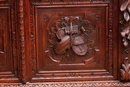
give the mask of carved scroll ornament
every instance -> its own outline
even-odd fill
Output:
[[[123,37],[123,44],[125,47],[125,52],[127,55],[124,59],[124,63],[122,65],[122,69],[120,69],[121,75],[121,80],[125,81],[129,81],[130,79],[130,67],[129,54],[130,50],[129,52],[130,48],[130,45],[129,47],[130,41],[130,0],[125,0],[122,4],[120,8],[120,9],[123,13],[124,18],[126,22],[126,23],[123,24],[122,22],[123,26],[124,26],[121,32],[121,36]],[[127,49],[128,52],[126,52]]]

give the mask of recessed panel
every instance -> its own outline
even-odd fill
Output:
[[[95,7],[88,8],[87,6],[85,7],[75,8],[71,7],[67,8],[38,8],[37,11],[37,22],[36,35],[38,43],[37,42],[37,47],[38,69],[43,70],[69,70],[94,69],[105,69],[105,65],[104,62],[106,58],[107,58],[105,54],[106,48],[106,41],[103,41],[107,38],[103,37],[107,35],[106,30],[106,26],[108,25],[104,23],[109,20],[106,19],[106,14],[107,10],[106,7],[102,7],[98,6],[98,8],[93,8]]]
[[[0,7],[0,71],[4,72],[5,71],[10,71],[12,68],[10,64],[11,64],[11,57],[12,59],[11,55],[11,51],[12,53],[11,49],[10,34],[11,34],[10,29],[11,29],[9,23],[9,14],[8,16],[9,12],[9,9],[7,8],[3,8],[1,9]]]

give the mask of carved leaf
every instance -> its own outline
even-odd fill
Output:
[[[124,64],[122,64],[122,69],[123,67],[124,71],[127,71],[127,66]]]
[[[124,11],[124,18],[126,21],[127,23],[129,21],[130,17],[128,12],[126,11]]]
[[[127,8],[130,14],[130,3]]]
[[[121,5],[120,10],[122,11],[126,10],[127,7],[129,3],[129,0],[125,0],[125,2]]]
[[[126,48],[128,45],[128,41],[126,41],[123,43]]]
[[[126,65],[126,71],[129,72],[130,70],[130,64]]]
[[[125,78],[125,71],[122,69],[120,69],[121,75],[121,80],[124,80]]]
[[[130,40],[130,33],[127,38],[128,39]]]
[[[129,34],[130,30],[129,31],[129,27],[126,27],[124,31],[126,33],[124,34]]]
[[[123,30],[123,32],[121,32],[121,36],[124,37],[126,36],[126,34]]]

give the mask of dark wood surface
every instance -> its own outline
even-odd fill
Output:
[[[53,82],[63,82],[63,84],[70,84],[67,82],[82,82],[80,81],[90,82],[91,81],[94,86],[96,86],[94,82],[97,81],[102,85],[107,83],[116,84],[124,86],[121,82],[129,82],[130,80],[129,42],[129,13],[129,0],[78,0],[18,0],[0,0],[0,83],[22,83],[51,82],[53,85]],[[76,87],[81,83],[77,83]],[[28,86],[29,84],[25,85]]]

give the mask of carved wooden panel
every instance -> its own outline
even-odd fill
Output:
[[[18,68],[17,61],[17,56],[16,47],[17,49],[16,42],[16,27],[15,23],[16,25],[15,12],[15,2],[9,3],[10,2],[6,2],[6,3],[4,6],[1,2],[0,5],[0,76],[1,80],[0,78],[0,83],[7,82],[19,82],[18,78],[17,77]]]
[[[62,3],[65,5],[56,4],[58,3],[53,3],[53,5],[48,5],[51,3],[47,3],[44,5],[45,3],[36,3],[32,2],[30,6],[31,15],[30,19],[31,23],[31,28],[30,26],[31,32],[31,48],[32,66],[32,70],[34,77],[32,81],[62,81],[66,79],[69,79],[70,81],[75,80],[98,80],[96,79],[105,80],[117,78],[117,74],[114,73],[117,73],[113,70],[116,65],[116,57],[114,60],[115,55],[113,51],[117,51],[117,49],[113,49],[113,44],[117,44],[117,42],[113,41],[113,33],[117,34],[113,30],[113,2],[108,0],[109,1],[99,1],[103,3],[100,3],[96,2],[96,1],[90,4],[90,2],[89,1],[85,3],[79,3],[72,5],[70,4],[66,5],[66,2]],[[93,78],[90,77],[92,76]]]
[[[81,11],[79,12],[73,10],[75,9],[71,8],[69,9],[72,9],[68,11],[68,8],[55,8],[54,10],[52,9],[50,13],[47,9],[38,9],[37,11],[38,19],[36,19],[41,21],[37,21],[39,28],[37,28],[37,38],[38,42],[37,46],[38,52],[38,57],[40,61],[38,62],[39,66],[39,69],[43,70],[48,69],[52,69],[50,70],[57,69],[62,69],[64,66],[64,69],[69,69],[73,68],[74,70],[75,65],[79,67],[75,69],[89,68],[90,67],[95,69],[95,67],[101,69],[103,68],[104,63],[101,61],[98,60],[104,60],[105,56],[104,53],[101,53],[100,55],[99,51],[101,51],[103,52],[105,46],[105,42],[101,47],[101,35],[104,35],[104,25],[102,28],[100,25],[106,19],[99,21],[101,20],[97,20],[102,16],[106,16],[99,13],[103,13],[106,11],[105,8],[98,8],[96,12],[94,13],[92,8],[84,11],[82,7],[76,9]],[[91,16],[93,16],[97,17],[97,19],[93,19]],[[60,12],[63,10],[64,10],[64,12]],[[73,12],[73,13],[71,12],[72,10]],[[106,23],[105,26],[107,26]],[[39,33],[42,32],[44,33]]]

